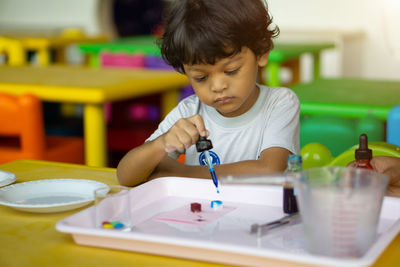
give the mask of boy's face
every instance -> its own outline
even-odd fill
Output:
[[[241,115],[250,109],[256,101],[259,93],[259,89],[256,85],[257,72],[259,66],[265,66],[268,58],[268,53],[257,57],[249,48],[243,47],[241,52],[231,57],[220,59],[214,65],[206,64],[184,65],[185,72],[196,94],[202,102],[218,110],[219,113],[227,117],[233,117]]]

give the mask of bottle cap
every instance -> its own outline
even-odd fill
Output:
[[[213,147],[211,140],[210,140],[205,137],[200,136],[199,140],[197,141],[196,146],[197,152],[203,152],[203,151],[212,149]]]
[[[368,149],[368,138],[366,134],[361,134],[359,138],[359,148],[355,150],[355,159],[358,160],[370,160],[372,157],[372,150],[370,149]]]
[[[288,157],[288,161],[291,162],[297,162],[302,163],[302,159],[301,155],[294,154],[290,154]]]

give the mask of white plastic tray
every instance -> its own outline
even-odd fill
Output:
[[[306,265],[329,266],[371,266],[400,230],[400,199],[385,197],[378,227],[378,236],[376,241],[368,251],[361,258],[341,259],[312,255],[306,251],[301,224],[293,224],[272,230],[262,237],[258,237],[249,233],[251,223],[262,223],[282,217],[282,188],[278,186],[247,186],[227,185],[221,187],[221,195],[217,195],[214,185],[210,180],[187,178],[168,177],[154,180],[132,189],[130,193],[132,197],[131,213],[134,226],[132,232],[121,232],[117,230],[95,229],[94,217],[95,209],[91,207],[58,222],[56,226],[58,231],[72,234],[76,244],[148,253],[204,261],[235,265],[256,266],[292,266]],[[217,220],[200,226],[160,221],[153,219],[164,213],[194,202],[208,203],[217,198],[223,200],[224,205],[236,207],[232,210]]]

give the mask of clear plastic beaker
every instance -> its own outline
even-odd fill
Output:
[[[377,226],[384,195],[389,178],[385,175],[371,170],[355,168],[333,166],[308,169],[291,175],[278,174],[235,177],[231,176],[221,177],[221,184],[257,184],[264,185],[281,184],[288,181],[292,182],[296,188],[297,200],[304,230],[306,247],[310,253],[336,257],[361,257],[376,240]]]
[[[340,167],[324,167],[304,170],[300,173],[301,177],[295,183],[301,216],[304,230],[307,249],[312,253],[337,257],[358,257],[364,254],[376,239],[377,226],[383,199],[388,181],[388,176],[370,170]]]

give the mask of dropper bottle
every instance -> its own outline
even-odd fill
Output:
[[[283,209],[284,213],[289,214],[293,214],[298,212],[298,208],[295,188],[294,188],[292,183],[286,181],[283,185]],[[292,154],[288,156],[287,163],[287,168],[284,172],[285,174],[290,176],[302,170],[302,159],[301,155],[298,155]]]
[[[359,168],[369,169],[373,169],[374,168],[370,165],[370,161],[372,158],[372,150],[368,148],[368,138],[366,134],[361,134],[359,138],[359,148],[355,150],[356,167]]]

